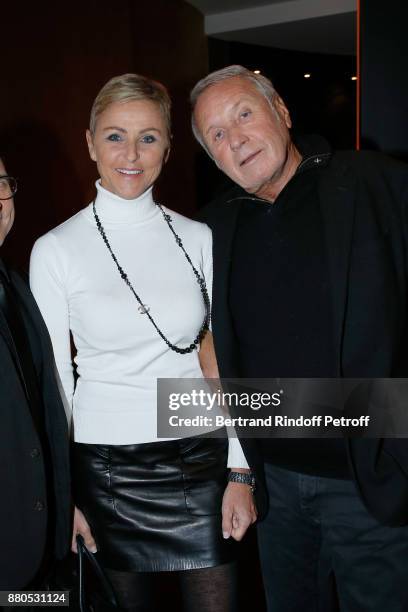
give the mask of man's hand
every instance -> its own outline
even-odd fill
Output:
[[[75,507],[74,513],[73,528],[73,533],[71,549],[75,553],[77,553],[77,549],[76,538],[77,534],[82,535],[86,546],[90,552],[95,553],[97,552],[96,544],[91,532],[89,525],[86,520],[83,514],[79,509]]]
[[[229,482],[224,493],[222,507],[222,528],[223,536],[226,540],[231,536],[237,541],[241,540],[245,534],[249,526],[255,522],[257,517],[257,512],[250,485],[232,482]]]

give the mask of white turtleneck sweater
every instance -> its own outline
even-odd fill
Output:
[[[111,256],[98,231],[91,204],[36,241],[31,255],[30,272],[31,288],[47,325],[53,345],[58,370],[68,404],[73,410],[74,440],[80,442],[94,444],[131,444],[157,441],[156,378],[202,378],[197,350],[183,356],[171,350],[159,336],[147,316],[139,313],[138,304],[121,277]],[[139,296],[164,334],[174,344],[187,347],[195,337],[205,315],[203,299],[192,269],[153,200],[151,188],[134,200],[125,200],[104,189],[97,181],[96,209],[113,251]],[[210,293],[212,284],[212,241],[210,229],[205,225],[165,209],[171,215],[172,223],[195,267],[205,278]],[[238,440],[231,437],[228,463],[229,467],[248,467]],[[75,359],[78,377],[75,389],[71,356],[70,331],[77,351]]]

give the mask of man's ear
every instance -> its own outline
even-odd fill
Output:
[[[288,129],[292,128],[292,123],[289,112],[282,98],[277,94],[276,94],[274,98],[272,103],[279,117],[285,124]]]
[[[88,147],[89,153],[91,159],[96,162],[97,161],[93,142],[93,138],[91,133],[89,129],[87,129],[86,132],[86,139]]]

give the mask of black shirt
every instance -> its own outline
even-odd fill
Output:
[[[272,204],[250,196],[242,200],[233,249],[230,291],[230,307],[240,349],[241,376],[249,378],[302,377],[332,377],[336,375],[332,331],[332,308],[323,225],[318,202],[317,181],[320,168],[309,164],[308,168],[298,171]],[[344,440],[338,439],[321,440],[305,439],[275,439],[263,441],[265,459],[281,467],[323,476],[349,477]]]

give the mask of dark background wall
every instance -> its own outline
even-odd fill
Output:
[[[207,46],[202,15],[182,0],[151,0],[146,3],[124,0],[120,2],[88,0],[70,3],[40,2],[35,3],[11,2],[3,3],[1,11],[2,33],[0,39],[1,75],[0,120],[0,151],[5,153],[8,172],[19,178],[19,191],[15,199],[17,216],[12,236],[2,250],[17,265],[26,267],[33,242],[38,236],[75,213],[94,197],[94,182],[97,177],[95,165],[89,159],[84,135],[94,97],[105,82],[113,76],[127,72],[140,72],[162,81],[168,86],[174,102],[174,130],[173,151],[157,190],[157,198],[181,212],[192,214],[195,209],[194,153],[195,147],[188,123],[188,94],[195,81],[207,72]]]
[[[388,0],[385,4],[384,0],[360,0],[361,14],[361,126],[362,148],[377,149],[408,161],[408,45],[407,40],[408,4],[407,0]]]

